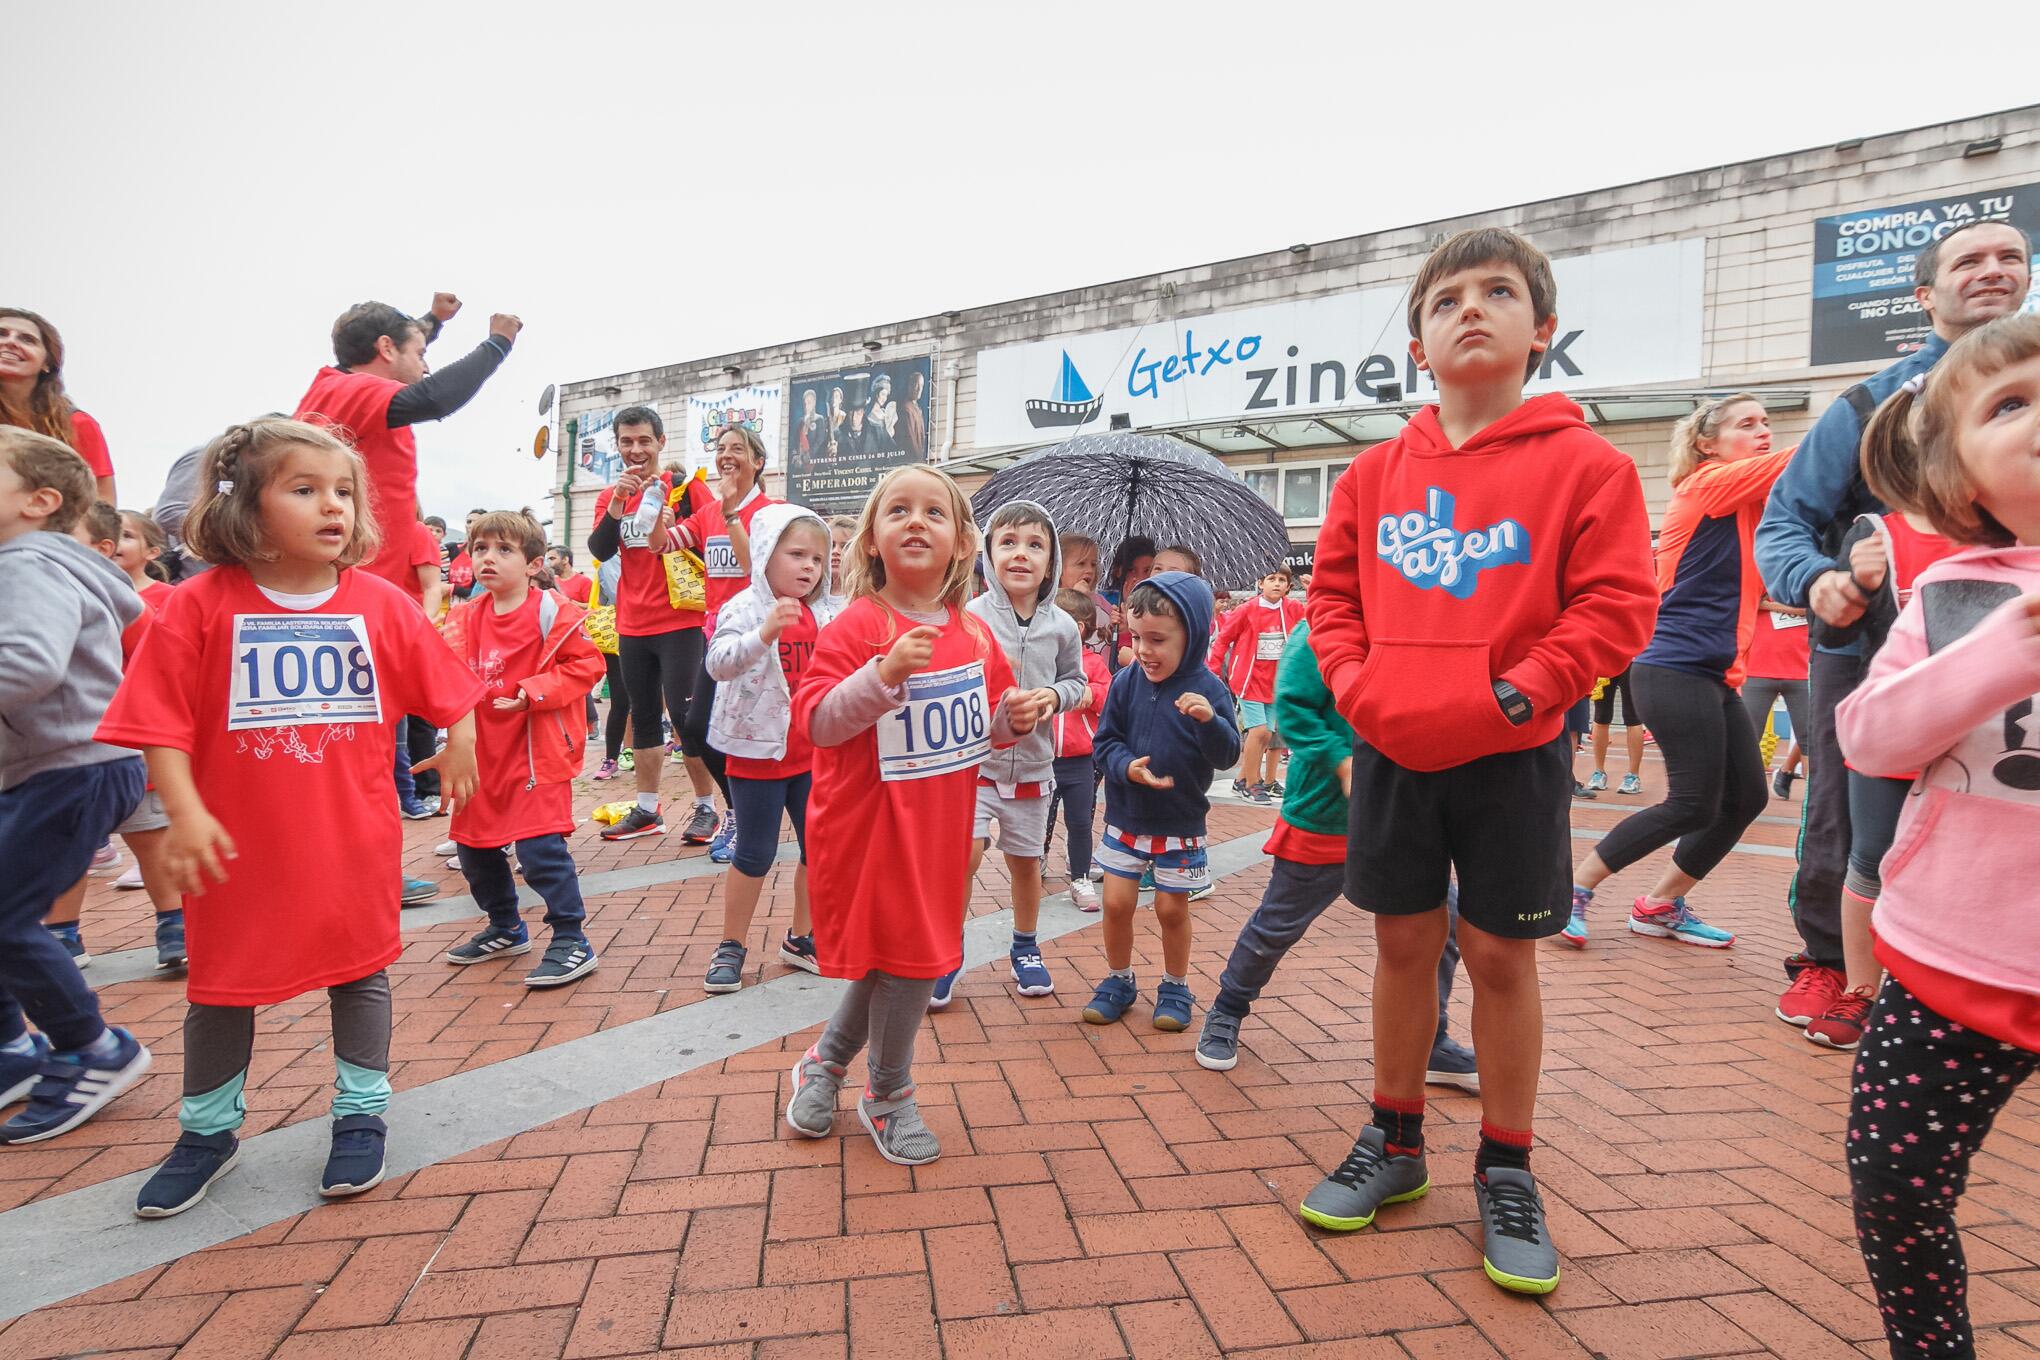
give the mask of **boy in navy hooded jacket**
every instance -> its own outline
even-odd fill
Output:
[[[1194,999],[1187,986],[1191,933],[1188,899],[1211,886],[1205,844],[1208,788],[1216,771],[1237,762],[1242,743],[1231,692],[1204,662],[1210,646],[1215,599],[1204,581],[1185,572],[1161,572],[1135,588],[1127,598],[1127,620],[1136,660],[1117,673],[1107,696],[1094,740],[1096,763],[1104,775],[1107,813],[1097,861],[1106,872],[1102,928],[1109,971],[1083,1013],[1085,1021],[1102,1024],[1117,1020],[1137,998],[1132,962],[1133,922],[1142,875],[1152,867],[1156,884],[1155,913],[1163,938],[1164,976],[1155,993],[1154,1026],[1171,1032],[1188,1028]]]

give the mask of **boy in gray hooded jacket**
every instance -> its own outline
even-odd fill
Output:
[[[1074,620],[1053,602],[1061,574],[1059,539],[1046,509],[1024,499],[1001,506],[986,523],[980,558],[987,589],[966,606],[987,624],[1008,657],[1020,687],[1053,694],[1056,712],[1080,709],[1092,700],[1082,665],[1082,637]],[[1012,748],[994,752],[980,765],[971,867],[972,882],[995,825],[1013,884],[1012,975],[1020,996],[1043,996],[1054,992],[1053,980],[1041,958],[1035,934],[1042,892],[1041,865],[1052,807],[1054,749],[1053,724],[1044,722]],[[939,981],[930,1007],[947,1005],[955,974]]]
[[[152,1057],[127,1031],[105,1026],[96,998],[62,944],[41,924],[56,897],[86,875],[94,851],[141,800],[145,781],[141,758],[92,739],[122,676],[121,633],[142,614],[142,603],[122,571],[69,535],[96,497],[93,477],[83,459],[60,441],[14,427],[0,427],[0,638],[0,877],[0,1107],[27,1096],[28,1104],[0,1127],[0,1143],[26,1143],[57,1136],[87,1119],[141,1077]],[[24,1012],[40,1032],[26,1030]]]

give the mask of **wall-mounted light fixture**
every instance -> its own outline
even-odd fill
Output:
[[[1304,256],[1309,254],[1311,247],[1308,243],[1298,243],[1289,247],[1289,253],[1296,256]]]
[[[1992,137],[1968,143],[1962,154],[1964,158],[1973,158],[1993,154],[2001,150],[2003,144],[2002,137]]]
[[[862,346],[867,353],[877,353],[882,347],[882,343],[876,340],[866,340]]]
[[[1847,153],[1860,150],[1864,143],[1865,138],[1858,137],[1843,140],[1837,143],[1834,148],[1837,152]]]
[[[732,364],[724,366],[722,371],[726,378],[734,385],[742,381],[743,371],[740,366]]]
[[[622,395],[622,387],[613,385],[607,385],[600,389],[602,395],[609,397],[618,397]]]

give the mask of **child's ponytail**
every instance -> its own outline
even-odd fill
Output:
[[[355,531],[335,564],[345,568],[374,557],[382,539],[370,505],[365,469],[356,450],[323,425],[281,417],[265,417],[229,427],[207,445],[201,457],[198,487],[182,531],[187,550],[211,565],[221,566],[276,559],[277,553],[265,543],[261,519],[260,496],[285,453],[297,446],[338,452],[348,460],[354,489]]]
[[[1893,510],[1920,513],[1920,450],[1912,426],[1924,374],[1902,386],[1875,409],[1862,435],[1859,456],[1863,477],[1872,494]]]

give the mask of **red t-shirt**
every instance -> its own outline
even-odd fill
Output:
[[[1278,816],[1273,831],[1263,847],[1264,853],[1296,863],[1319,866],[1344,863],[1347,858],[1347,839],[1343,836],[1312,832],[1295,827]]]
[[[128,667],[150,629],[157,612],[146,595],[142,595],[142,613],[123,630],[121,638],[124,672]]]
[[[424,587],[419,578],[417,568],[425,566],[437,568],[439,561],[439,543],[431,528],[420,521],[412,521],[413,528],[409,537],[408,550],[404,558],[405,570],[399,583],[408,595],[422,606],[424,599]]]
[[[237,847],[226,880],[184,900],[190,961],[188,996],[194,1003],[241,1006],[267,1004],[372,974],[398,958],[402,833],[393,789],[394,717],[410,713],[445,727],[473,709],[482,688],[411,602],[387,582],[357,570],[344,570],[332,599],[310,611],[287,610],[265,597],[241,567],[214,568],[179,587],[153,627],[97,733],[99,741],[127,747],[165,746],[189,752],[199,795]]]
[[[1243,700],[1265,703],[1273,703],[1276,677],[1283,648],[1289,632],[1302,620],[1302,607],[1286,598],[1271,605],[1259,596],[1240,607],[1252,619],[1254,658]]]
[[[704,619],[702,612],[674,609],[670,601],[662,552],[658,546],[634,542],[630,522],[650,486],[625,501],[621,529],[620,576],[615,599],[617,632],[624,636],[653,636],[688,628],[702,628]],[[597,524],[608,513],[615,487],[605,487],[598,495],[593,513]],[[660,496],[672,498],[672,476],[663,473],[656,484]]]
[[[1809,628],[1805,616],[1781,616],[1769,610],[1759,609],[1745,666],[1748,677],[1805,681],[1809,667]]]
[[[108,446],[101,427],[94,418],[83,412],[74,409],[72,413],[73,439],[72,447],[83,459],[96,477],[112,478],[115,474]]]
[[[732,755],[727,757],[727,771],[730,776],[758,780],[783,779],[810,772],[813,762],[813,748],[805,725],[789,722],[785,756],[775,760]],[[787,683],[789,695],[796,694],[812,662],[818,631],[812,610],[803,603],[800,620],[781,632],[776,642],[779,664]]]
[[[467,590],[473,586],[475,580],[471,559],[464,546],[461,551],[452,557],[447,570],[448,583],[456,590]]]
[[[540,620],[541,591],[532,590],[521,608],[499,616],[488,599],[467,614],[475,643],[474,672],[483,689],[483,698],[476,707],[478,784],[475,796],[454,811],[450,836],[459,844],[492,850],[526,838],[571,832],[576,825],[569,782],[532,783],[532,766],[527,741],[531,710],[499,711],[492,706],[495,699],[515,697],[520,679],[539,673],[545,645]]]
[[[591,578],[577,572],[557,581],[556,587],[561,595],[570,600],[584,605],[588,604],[591,597],[593,585]]]
[[[388,427],[388,406],[405,385],[393,379],[329,367],[320,369],[294,412],[298,419],[318,418],[349,439],[362,457],[367,473],[370,504],[378,524],[388,527],[415,521],[416,512],[417,451],[412,429]],[[402,534],[388,534],[374,559],[361,565],[366,570],[402,587],[413,570],[407,560],[411,542]]]
[[[976,771],[986,752],[950,741],[949,713],[974,729],[973,694],[988,730],[998,697],[1015,684],[1006,655],[979,620],[953,608],[926,670],[911,679],[909,703],[838,746],[815,746],[808,823],[809,880],[815,941],[823,975],[855,979],[874,969],[912,978],[936,978],[960,966],[963,918],[976,796]],[[871,596],[857,599],[820,634],[809,670],[794,697],[792,724],[805,732],[820,700],[915,625]],[[914,761],[933,762],[940,772],[914,777]]]
[[[721,607],[750,584],[750,571],[738,563],[729,537],[726,518],[719,502],[710,497],[699,509],[676,525],[683,542],[702,556],[705,570],[706,628],[712,631]],[[738,520],[747,532],[757,511],[776,502],[755,487],[737,511]]]
[[[167,604],[168,599],[174,592],[174,585],[152,579],[137,589],[146,606],[159,610]]]

